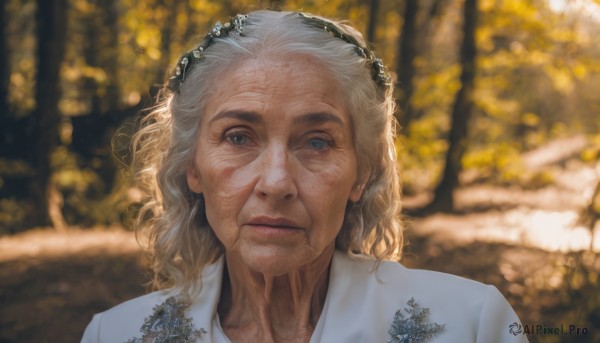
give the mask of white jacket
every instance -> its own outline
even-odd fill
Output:
[[[350,342],[381,343],[392,341],[390,330],[394,321],[399,322],[395,314],[400,309],[406,325],[419,324],[403,309],[410,309],[408,302],[412,298],[423,308],[429,308],[427,323],[445,325],[441,331],[424,342],[431,343],[451,342],[504,343],[528,342],[527,337],[518,330],[520,322],[510,305],[495,287],[448,274],[430,271],[409,269],[396,262],[384,261],[374,270],[374,260],[362,257],[351,257],[341,252],[335,251],[330,271],[329,286],[324,307],[310,342]],[[144,322],[153,312],[153,308],[175,294],[173,291],[158,291],[130,300],[102,313],[96,314],[85,331],[82,342],[89,343],[103,342],[114,343],[142,337],[140,329]],[[193,328],[204,332],[196,342],[229,342],[220,325],[217,309],[225,260],[221,258],[217,263],[206,267],[203,273],[203,285],[201,293],[187,310],[185,316],[191,319]],[[402,342],[403,332],[399,332],[395,342]],[[397,330],[391,333],[398,334]]]

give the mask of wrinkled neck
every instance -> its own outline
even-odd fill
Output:
[[[226,255],[226,271],[224,275],[222,292],[218,310],[222,326],[226,333],[233,342],[242,342],[251,337],[262,342],[308,342],[315,328],[323,309],[327,293],[329,274],[329,269],[334,249],[332,245],[322,253],[317,259],[306,265],[282,275],[271,275],[250,270],[246,265],[235,256]]]

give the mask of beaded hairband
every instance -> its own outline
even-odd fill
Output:
[[[190,70],[194,64],[205,58],[204,51],[209,47],[214,44],[216,38],[228,36],[232,31],[238,35],[243,36],[243,28],[249,16],[239,14],[223,25],[218,21],[213,28],[208,33],[199,46],[183,55],[180,59],[168,83],[168,88],[174,92],[179,92],[181,85],[185,80],[186,75]],[[371,71],[371,76],[379,88],[385,91],[391,86],[391,79],[381,59],[377,58],[373,52],[366,48],[361,46],[359,42],[352,36],[345,33],[338,27],[332,23],[316,17],[308,16],[302,13],[297,13],[308,25],[328,32],[334,37],[341,39],[350,44],[354,45],[357,55],[365,59],[370,67]]]

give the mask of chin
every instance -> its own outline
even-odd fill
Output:
[[[314,261],[319,255],[312,256],[305,251],[278,247],[263,247],[259,248],[254,248],[248,251],[242,251],[241,254],[242,261],[252,270],[259,273],[278,276],[293,272],[306,265]]]

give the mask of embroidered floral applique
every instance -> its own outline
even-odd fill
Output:
[[[391,340],[386,343],[423,343],[441,332],[445,326],[445,324],[441,325],[436,323],[428,323],[429,309],[421,307],[413,297],[406,304],[410,307],[405,307],[404,311],[410,316],[406,319],[401,310],[398,310],[395,314],[392,326],[388,332],[391,336]]]
[[[196,338],[200,338],[208,332],[203,328],[196,330],[193,328],[192,319],[184,317],[187,306],[173,297],[169,297],[162,304],[156,305],[153,309],[153,313],[145,319],[144,323],[140,329],[142,335],[141,339],[136,337],[129,340],[124,343],[189,343],[196,342]]]

